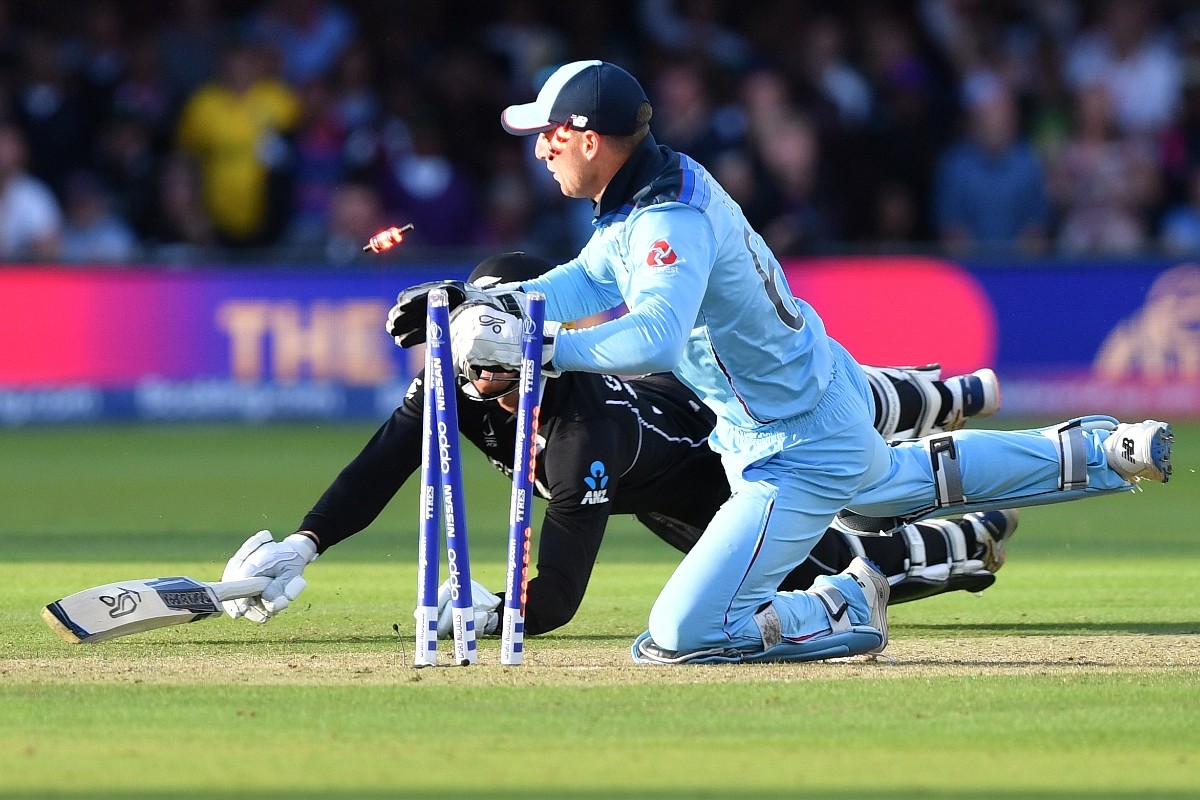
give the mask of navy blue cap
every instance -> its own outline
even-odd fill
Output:
[[[529,135],[551,130],[561,125],[568,125],[575,130],[591,130],[604,135],[629,136],[637,131],[637,109],[647,98],[642,86],[625,70],[609,62],[593,60],[571,62],[557,69],[547,80],[534,102],[510,106],[502,112],[501,121],[505,131],[515,135]]]

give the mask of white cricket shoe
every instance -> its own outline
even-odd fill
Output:
[[[1126,480],[1137,481],[1148,479],[1164,483],[1168,482],[1172,471],[1171,457],[1172,453],[1173,434],[1169,423],[1152,420],[1148,420],[1138,423],[1120,423],[1103,443],[1109,465]]]
[[[1001,408],[1001,393],[998,379],[993,369],[983,368],[969,374],[950,377],[944,380],[944,385],[951,394],[952,402],[951,408],[940,427],[948,431],[958,430],[964,426],[969,417],[986,417],[994,414]]]
[[[1007,559],[1006,544],[1013,535],[1019,523],[1019,508],[967,513],[963,519],[970,523],[975,535],[976,544],[983,548],[977,557],[987,571],[994,574],[1003,566]]]
[[[846,568],[843,573],[851,575],[863,590],[870,613],[870,620],[868,624],[880,632],[882,639],[879,645],[867,651],[867,655],[877,655],[884,650],[888,642],[887,606],[890,594],[890,585],[885,575],[868,560],[857,555]]]

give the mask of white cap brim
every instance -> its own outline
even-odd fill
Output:
[[[549,108],[542,106],[538,101],[529,103],[510,106],[503,110],[501,117],[502,126],[509,134],[518,135],[530,135],[551,130],[558,126],[548,120]]]

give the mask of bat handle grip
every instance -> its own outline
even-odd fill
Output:
[[[259,595],[270,583],[272,579],[264,576],[210,584],[219,601],[223,601]]]

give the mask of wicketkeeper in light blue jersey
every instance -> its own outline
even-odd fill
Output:
[[[733,493],[665,586],[650,612],[649,630],[634,642],[633,659],[648,663],[798,661],[880,652],[887,643],[887,580],[863,559],[806,591],[776,592],[781,579],[800,562],[841,511],[850,527],[884,528],[878,520],[1051,502],[1130,489],[1134,479],[1170,477],[1170,426],[1153,420],[1126,426],[1109,417],[1088,417],[1044,430],[1012,432],[960,431],[889,446],[872,426],[874,410],[866,377],[858,364],[826,332],[818,313],[792,295],[779,263],[727,193],[699,163],[656,143],[648,129],[652,111],[642,88],[631,75],[611,63],[581,60],[557,69],[532,103],[506,108],[501,123],[511,134],[537,134],[535,150],[567,196],[595,202],[595,233],[577,258],[518,288],[546,292],[548,319],[570,321],[625,304],[628,314],[593,328],[560,331],[545,345],[548,370],[632,374],[673,370],[719,417],[710,445],[721,454]],[[495,309],[482,308],[480,323],[454,341],[457,356],[479,366],[514,366],[520,362],[519,324],[495,325]]]

